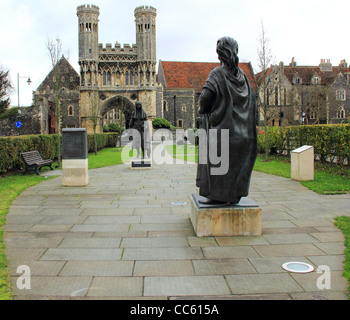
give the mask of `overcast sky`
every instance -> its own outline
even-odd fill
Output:
[[[76,14],[76,7],[83,4],[94,4],[100,6],[99,43],[127,43],[131,45],[136,42],[134,18],[134,10],[137,6],[150,5],[157,9],[157,60],[172,61],[187,61],[218,62],[215,47],[217,39],[222,36],[230,36],[238,40],[240,61],[252,63],[255,73],[259,72],[257,58],[258,40],[261,30],[261,21],[263,21],[275,63],[282,61],[288,65],[294,56],[298,65],[318,65],[321,59],[330,59],[333,65],[338,65],[342,59],[350,60],[350,45],[347,18],[350,13],[350,0],[295,0],[291,1],[281,0],[155,0],[130,0],[126,1],[108,0],[95,0],[91,2],[80,0],[0,0],[1,9],[0,30],[0,65],[10,70],[14,91],[11,97],[11,105],[18,106],[17,91],[17,74],[20,73],[20,106],[29,106],[32,102],[32,91],[37,89],[51,69],[51,64],[45,44],[47,38],[53,39],[60,38],[63,44],[63,51],[79,74],[78,59],[78,20]],[[33,83],[29,87],[26,82],[29,75]]]

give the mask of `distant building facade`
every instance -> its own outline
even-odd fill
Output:
[[[186,129],[196,127],[198,103],[199,96],[206,81],[210,71],[219,66],[219,63],[192,62],[173,62],[159,60],[158,73],[156,69],[156,24],[157,10],[149,6],[137,7],[134,12],[136,35],[136,44],[126,44],[122,46],[117,42],[113,44],[99,44],[99,19],[100,9],[94,5],[82,5],[77,8],[79,48],[79,62],[80,70],[78,74],[65,57],[61,58],[56,67],[61,71],[56,82],[55,67],[49,73],[33,94],[33,106],[22,113],[26,116],[25,127],[22,134],[50,134],[57,133],[56,122],[58,116],[56,108],[56,88],[58,88],[60,99],[60,128],[85,127],[89,133],[93,132],[92,118],[96,109],[98,119],[97,132],[102,132],[104,126],[114,123],[123,128],[128,128],[131,115],[134,110],[136,101],[140,101],[151,122],[155,118],[163,118],[169,121],[175,127]],[[256,93],[257,88],[251,63],[241,63],[240,67],[247,75]],[[17,135],[19,131],[3,129],[0,134],[5,135]]]
[[[199,96],[211,70],[221,65],[218,63],[192,62],[172,62],[159,60],[158,79],[163,88],[163,97],[162,116],[170,122],[173,126],[186,129],[196,127],[196,122],[199,98]],[[254,91],[257,92],[257,87],[253,70],[250,63],[240,63],[239,66],[247,76]]]
[[[348,66],[345,60],[342,60],[338,66],[333,66],[329,60],[322,59],[318,66],[298,66],[294,58],[287,67],[282,61],[279,65],[272,65],[266,72],[265,86],[262,72],[256,75],[256,80],[259,88],[258,91],[260,99],[260,122],[262,125],[265,115],[269,126],[286,125],[319,124],[344,123],[347,119],[350,115],[350,75]],[[265,99],[267,107],[267,113],[263,112],[261,102]]]

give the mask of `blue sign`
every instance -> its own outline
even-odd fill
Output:
[[[17,128],[21,128],[22,126],[22,122],[20,121],[16,121],[16,126]]]

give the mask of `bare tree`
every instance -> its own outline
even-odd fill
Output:
[[[91,93],[89,93],[89,97],[91,109],[91,116],[90,116],[93,126],[94,137],[94,141],[95,155],[97,155],[97,136],[96,129],[99,123],[100,125],[101,123],[101,115],[100,117],[101,111],[101,105],[99,97],[99,94],[97,90],[96,90]]]
[[[272,60],[272,55],[271,50],[269,46],[269,40],[266,35],[266,31],[264,27],[263,21],[261,21],[261,32],[259,38],[259,46],[257,51],[258,55],[258,66],[261,72],[260,83],[261,83],[260,92],[261,90],[263,95],[259,94],[259,98],[262,111],[263,111],[265,132],[265,160],[268,160],[269,147],[268,142],[268,127],[267,125],[269,113],[268,115],[269,96],[270,94],[268,90],[270,78],[268,75],[268,69],[270,64]]]
[[[54,99],[56,115],[56,132],[58,135],[58,167],[62,166],[61,165],[61,125],[62,109],[66,103],[67,98],[64,89],[62,81],[60,81],[64,73],[64,71],[59,63],[63,57],[62,48],[62,44],[61,40],[57,37],[56,40],[47,39],[46,45],[48,52],[49,57],[53,68],[54,80],[55,85],[54,92]]]

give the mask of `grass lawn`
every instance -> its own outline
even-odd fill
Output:
[[[11,299],[11,292],[10,292],[8,279],[9,275],[7,269],[7,263],[5,253],[5,247],[3,239],[3,227],[6,221],[6,216],[9,210],[9,208],[13,200],[18,196],[26,189],[43,181],[54,178],[55,177],[50,177],[46,178],[35,174],[29,174],[24,176],[21,174],[17,174],[15,175],[11,175],[0,177],[0,300],[7,300]]]
[[[167,152],[175,158],[175,157],[178,159],[187,161],[196,162],[198,161],[198,147],[196,147],[192,145],[169,145],[165,147]]]
[[[117,165],[123,163],[122,158],[122,154],[121,152],[122,148],[105,148],[107,149],[100,150],[96,156],[93,152],[88,155],[89,169],[93,169],[111,166]],[[136,155],[136,150],[132,150],[131,147],[125,147],[124,151],[126,156],[126,160],[127,160]]]
[[[309,189],[320,194],[344,194],[350,192],[350,168],[340,168],[331,164],[322,164],[315,162],[314,179],[313,181],[302,181],[300,183]],[[287,157],[271,156],[267,162],[263,161],[264,157],[259,155],[254,166],[254,170],[280,176],[287,178],[290,178],[291,174],[291,165],[289,160]]]
[[[336,220],[336,226],[343,232],[345,239],[345,245],[346,247],[345,252],[344,271],[343,275],[348,281],[348,296],[350,300],[350,217],[346,216],[341,216],[343,217],[338,217],[334,220]]]

